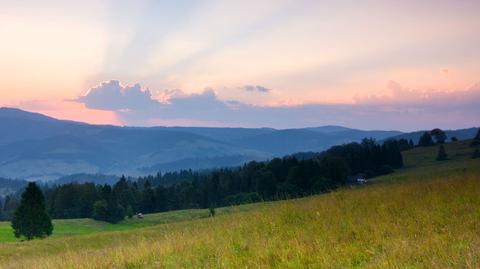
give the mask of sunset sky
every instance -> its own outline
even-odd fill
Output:
[[[160,125],[268,127],[287,128],[332,124],[365,129],[386,129],[409,130],[434,128],[460,128],[480,125],[480,1],[429,1],[303,1],[299,0],[229,1],[0,1],[0,105],[35,111],[59,118],[98,123],[146,126]]]

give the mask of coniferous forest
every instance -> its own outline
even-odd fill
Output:
[[[261,162],[252,161],[240,167],[203,171],[195,171],[187,170],[162,174],[134,179],[123,176],[113,185],[97,185],[93,183],[72,183],[55,186],[44,187],[47,208],[51,218],[90,218],[115,223],[138,212],[149,213],[191,208],[210,208],[247,203],[306,196],[335,190],[339,186],[352,183],[351,181],[356,175],[367,178],[388,173],[403,166],[401,151],[405,149],[405,144],[395,140],[387,141],[380,145],[372,139],[365,139],[360,143],[352,143],[333,147],[326,151],[307,158],[299,158],[292,156]],[[14,200],[14,196],[8,199]]]

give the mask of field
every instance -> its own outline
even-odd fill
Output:
[[[473,149],[468,147],[468,142],[456,142],[445,146],[450,159],[442,162],[435,161],[437,147],[413,149],[404,153],[405,167],[391,175],[377,178],[366,186],[341,189],[332,193],[294,200],[264,203],[218,209],[217,217],[209,218],[207,210],[188,210],[148,215],[142,220],[133,219],[114,225],[87,220],[56,220],[54,235],[48,239],[20,242],[14,240],[7,222],[0,225],[0,267],[7,268],[227,268],[480,268],[480,160],[473,160],[469,157]]]

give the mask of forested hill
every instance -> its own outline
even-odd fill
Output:
[[[455,138],[459,140],[464,140],[473,138],[477,132],[478,132],[479,128],[472,127],[472,128],[461,129],[449,130],[444,130],[446,136],[448,140]],[[387,139],[394,139],[398,140],[401,139],[412,140],[416,143],[417,143],[424,132],[430,130],[425,130],[421,131],[418,131],[406,133],[401,134],[390,137]]]
[[[270,161],[260,162],[253,161],[240,167],[234,168],[218,169],[202,173],[190,171],[162,174],[130,180],[123,177],[114,185],[97,185],[93,183],[73,183],[44,188],[45,194],[50,215],[55,218],[92,218],[116,223],[134,212],[148,213],[190,208],[205,208],[239,204],[265,200],[272,200],[303,196],[330,191],[350,182],[356,182],[356,176],[367,178],[392,172],[394,168],[399,168],[404,165],[398,141],[389,141],[381,145],[367,138],[361,143],[353,143],[332,147],[314,159],[300,160],[293,157],[277,158]],[[15,197],[9,197],[5,204],[5,208],[12,208],[11,204],[15,204]],[[12,210],[3,212],[4,219],[12,214]],[[181,176],[181,181],[171,180]]]

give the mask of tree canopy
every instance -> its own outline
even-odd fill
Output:
[[[433,140],[429,132],[424,132],[420,138],[417,146],[424,147],[435,145],[434,144]]]
[[[445,131],[442,130],[438,128],[436,128],[432,130],[431,129],[430,133],[435,139],[438,144],[443,144],[447,138]]]

